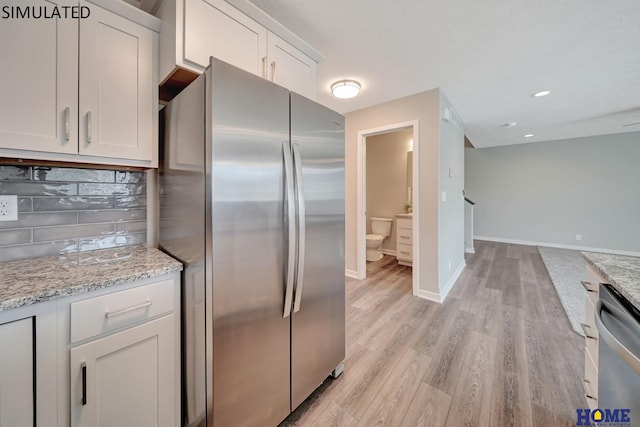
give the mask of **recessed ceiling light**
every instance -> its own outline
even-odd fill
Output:
[[[548,95],[552,92],[551,91],[545,90],[537,92],[531,95],[534,97],[543,97]]]
[[[360,83],[354,80],[341,80],[336,82],[331,85],[331,90],[332,94],[336,97],[345,99],[354,97],[358,95],[360,91],[361,87]]]
[[[534,134],[525,134],[524,136],[525,138],[529,138],[534,136]]]

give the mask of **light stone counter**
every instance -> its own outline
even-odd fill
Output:
[[[635,257],[600,253],[582,252],[583,255],[587,262],[605,279],[636,307],[640,310],[640,257]]]
[[[0,263],[0,311],[16,308],[61,297],[72,296],[95,290],[181,271],[182,264],[159,250],[142,245],[137,245],[113,249],[89,251],[59,256],[53,256]]]

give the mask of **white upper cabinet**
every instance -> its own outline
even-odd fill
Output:
[[[215,57],[312,99],[316,98],[316,64],[324,58],[321,54],[249,2],[238,0],[228,2],[223,0],[163,0],[156,14],[163,22],[160,34],[160,59],[159,74],[162,100],[169,100],[208,66],[210,56]]]
[[[0,28],[0,54],[3,64],[0,70],[0,148],[47,151],[58,153],[77,153],[77,147],[77,96],[78,92],[77,79],[78,34],[77,19],[3,19]],[[49,2],[50,6],[68,6],[75,3],[64,1]]]
[[[262,41],[266,39],[267,32],[262,26],[223,1],[215,2],[209,2],[205,0],[185,0],[184,35],[185,39],[184,48],[184,58],[186,62],[205,68],[209,63],[209,57],[213,56],[247,71],[262,76],[263,70],[260,64],[266,56],[266,44]]]
[[[151,77],[154,73],[154,32],[129,20],[100,8],[92,7],[90,18],[80,20],[80,54],[79,71],[80,81],[79,108],[80,136],[79,153],[83,155],[152,161],[153,156],[152,149],[155,142],[154,135],[154,118],[157,102],[154,96],[154,81]]]
[[[268,67],[269,79],[274,82],[310,99],[316,99],[316,62],[273,33],[269,33],[267,38],[268,42],[268,56],[269,62]]]
[[[4,157],[101,164],[157,167],[157,55],[159,20],[126,4],[108,0],[46,2],[46,7],[51,8],[55,5],[81,7],[88,11],[88,17],[75,19],[70,16],[56,19],[4,19],[0,29],[0,53],[4,63],[0,70],[0,157]]]

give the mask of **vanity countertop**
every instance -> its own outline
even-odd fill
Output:
[[[413,214],[411,213],[400,213],[395,215],[396,218],[411,219],[413,218]]]
[[[182,264],[159,250],[142,245],[137,245],[111,249],[98,250],[0,263],[0,311],[17,308],[62,297],[72,296],[95,290],[181,271]]]
[[[582,252],[583,256],[590,265],[628,300],[636,307],[640,309],[640,257],[635,257],[600,253]]]

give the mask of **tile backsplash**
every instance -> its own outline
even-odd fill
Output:
[[[14,166],[2,165],[0,169],[0,195],[18,195],[18,221],[0,222],[0,262],[12,260],[146,243],[146,184],[144,172],[122,171],[35,166]]]

